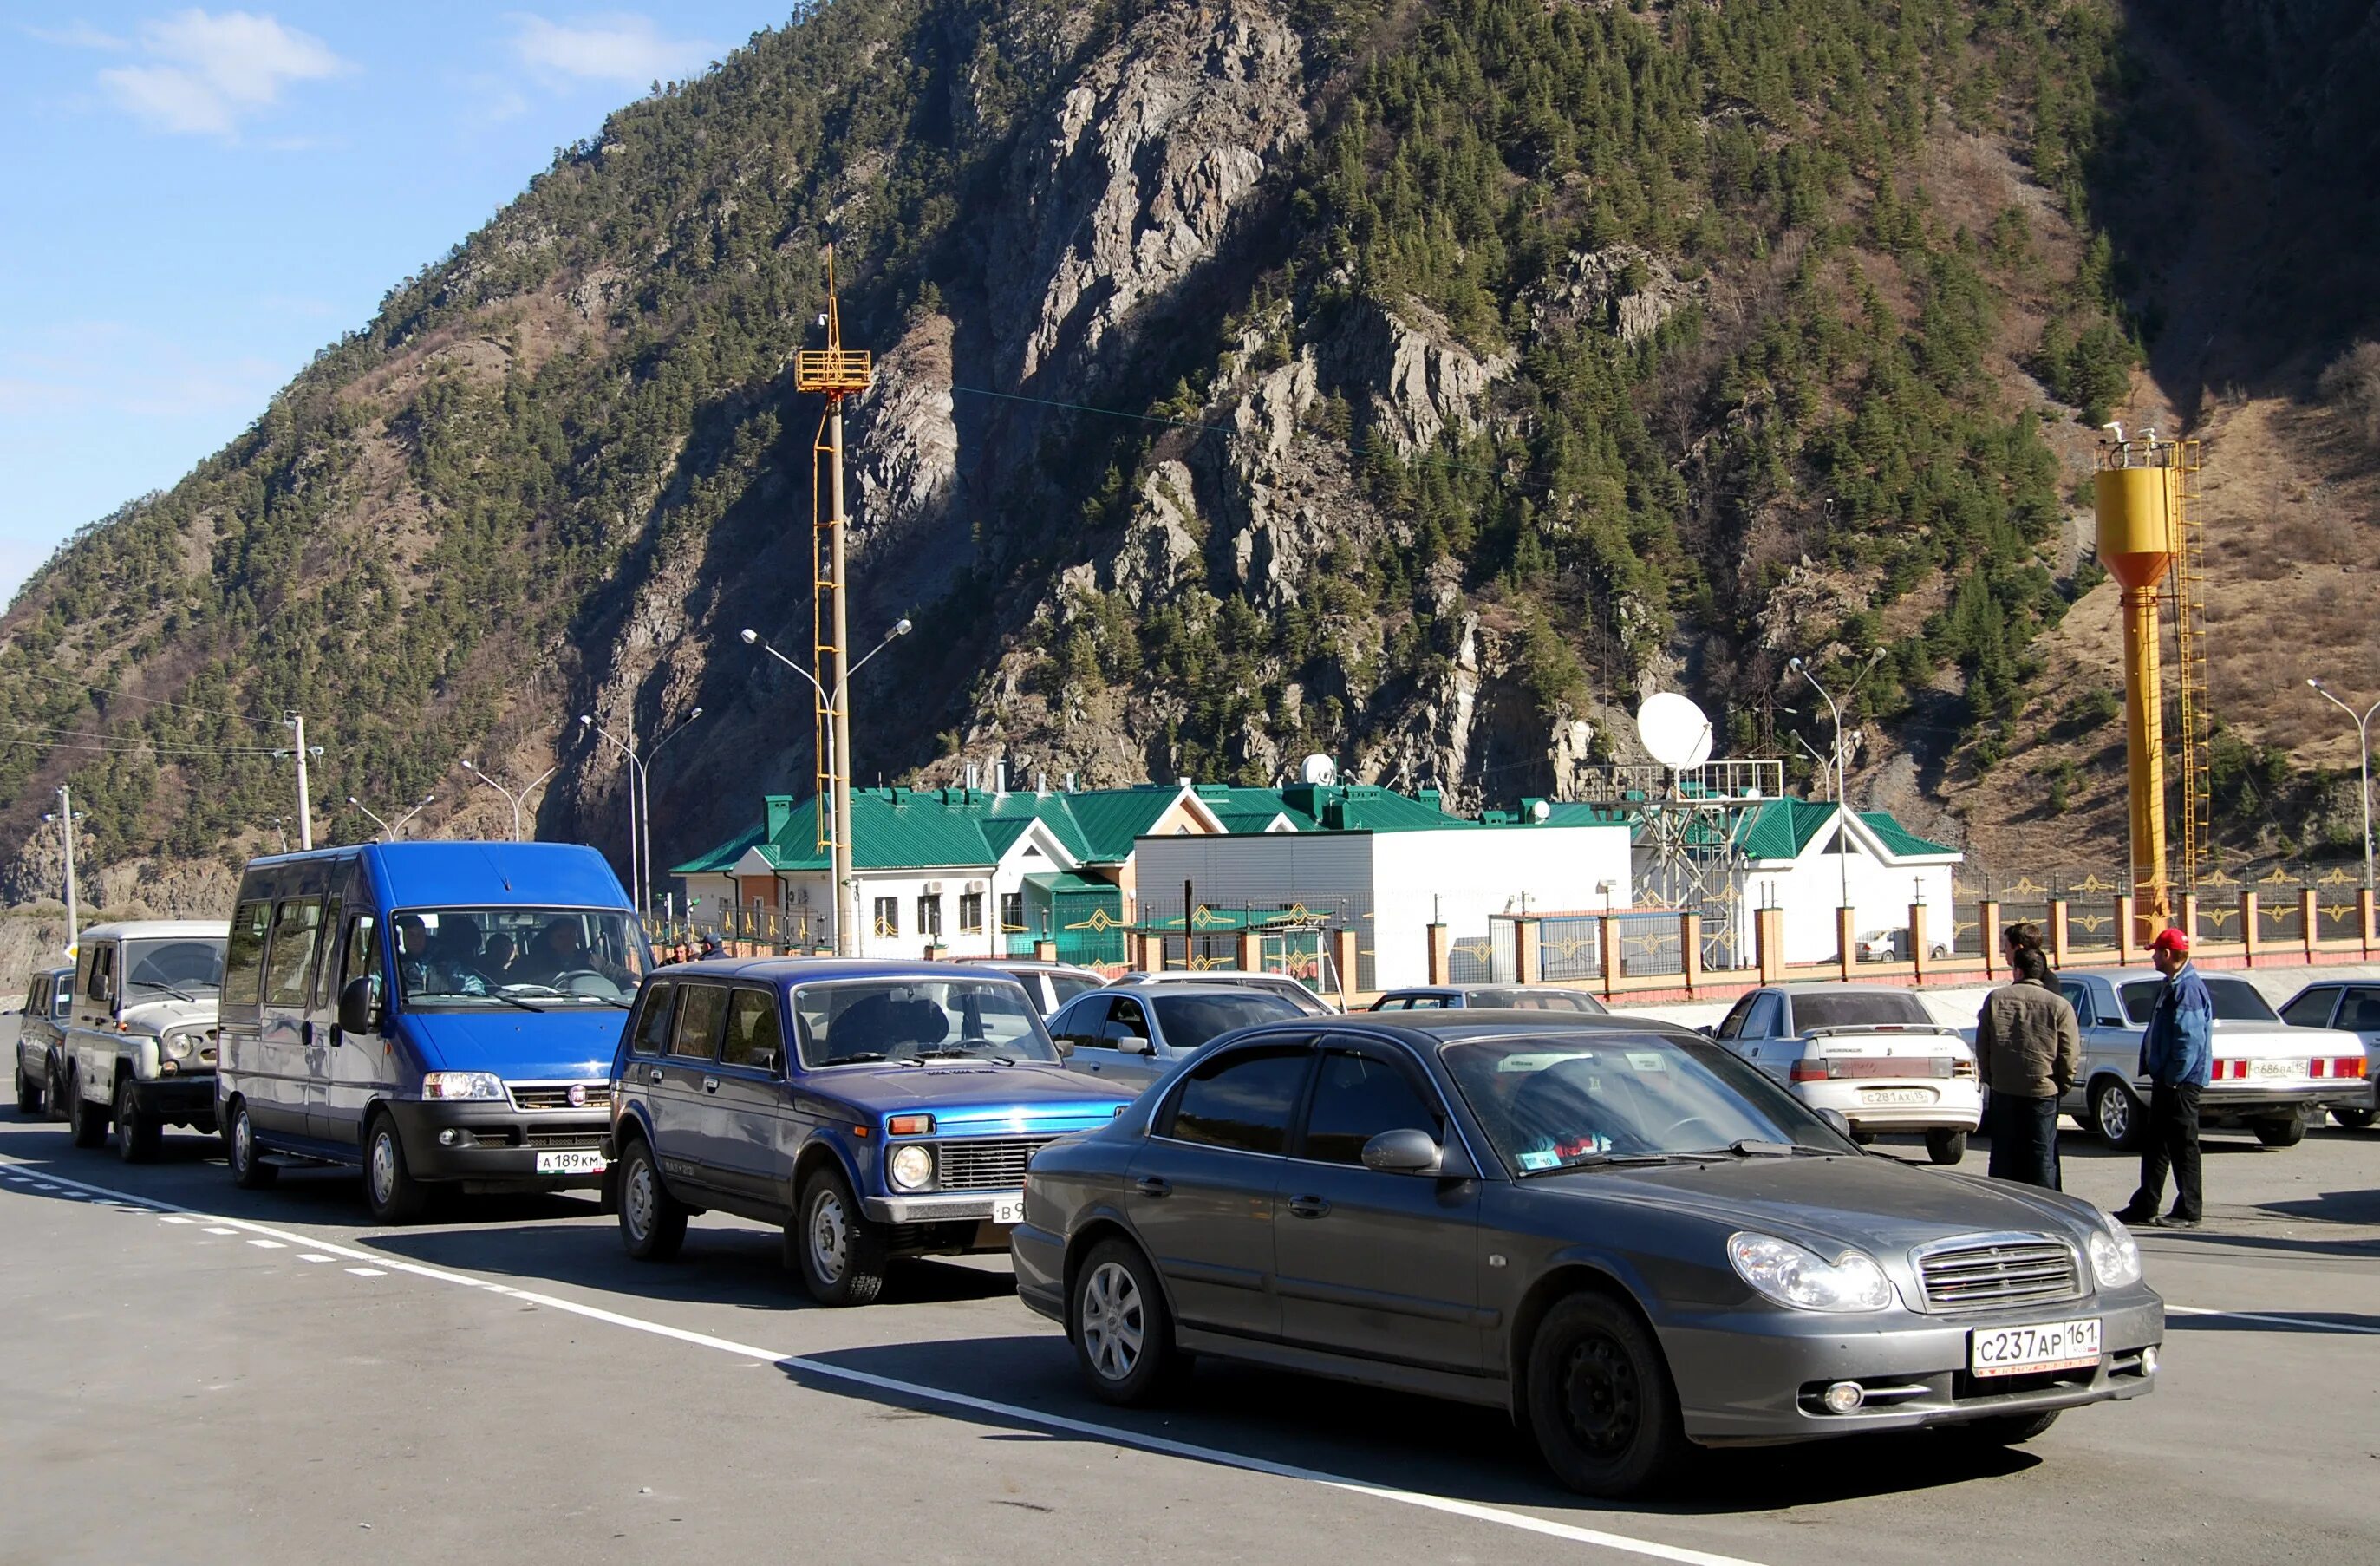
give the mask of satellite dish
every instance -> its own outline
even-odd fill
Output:
[[[1647,698],[1635,715],[1641,743],[1657,762],[1676,771],[1699,766],[1709,759],[1715,741],[1711,723],[1698,705],[1684,696],[1673,693],[1659,693]]]
[[[1318,753],[1307,756],[1301,764],[1300,776],[1305,783],[1316,786],[1331,786],[1337,782],[1337,769],[1334,761],[1327,755]]]
[[[1550,819],[1550,806],[1547,801],[1540,799],[1534,803],[1531,808],[1531,818],[1534,822],[1542,824]]]

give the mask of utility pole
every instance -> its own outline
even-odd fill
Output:
[[[60,825],[64,852],[65,898],[67,930],[67,948],[71,951],[76,945],[79,935],[79,907],[75,857],[75,819],[68,786],[61,784],[56,791],[59,806],[57,816]]]
[[[313,847],[308,771],[309,752],[305,734],[305,720],[301,714],[293,710],[285,713],[284,723],[294,731],[293,751],[295,760],[300,850],[310,851]]]

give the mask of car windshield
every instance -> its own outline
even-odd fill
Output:
[[[180,993],[185,995],[213,994],[220,990],[227,936],[127,941],[125,944],[124,962],[128,989],[144,990],[152,995]]]
[[[1223,1032],[1251,1025],[1296,1017],[1304,1014],[1287,999],[1269,992],[1252,992],[1245,995],[1160,995],[1152,1001],[1167,1046],[1177,1052],[1196,1049]]]
[[[1062,1005],[1082,994],[1104,987],[1104,981],[1094,977],[1064,974],[1051,974],[1050,980],[1058,1003]]]
[[[1442,1047],[1442,1060],[1499,1154],[1518,1175],[1621,1160],[1706,1153],[1727,1156],[1742,1143],[1847,1153],[1855,1150],[1815,1114],[1749,1066],[1717,1046],[1646,1035],[1603,1035],[1591,1040],[1544,1037],[1454,1042]]]
[[[1010,980],[920,978],[836,981],[801,986],[794,992],[800,1060],[808,1068],[857,1063],[973,1058],[1011,1062],[1053,1062],[1059,1058],[1036,1010],[1022,988]]]
[[[401,912],[392,920],[398,948],[396,965],[401,992],[409,1009],[492,1009],[516,1005],[537,1010],[568,1006],[625,1006],[650,964],[645,942],[625,911],[522,907],[418,909]]]
[[[2208,977],[2204,979],[2211,1000],[2215,1020],[2251,1022],[2279,1022],[2277,1014],[2260,992],[2245,980],[2227,977]],[[2144,1026],[2154,1013],[2165,983],[2161,978],[2127,984],[2121,989],[2124,1009],[2133,1026]]]
[[[1933,1017],[1913,995],[1901,991],[1878,989],[1872,992],[1793,995],[1791,1000],[1794,1026],[1802,1032],[1828,1027],[1854,1027],[1885,1025],[1931,1025]]]
[[[1594,998],[1580,992],[1520,989],[1482,989],[1469,991],[1469,1004],[1474,1007],[1597,1014],[1605,1014],[1608,1009]]]

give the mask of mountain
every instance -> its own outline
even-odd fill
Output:
[[[900,614],[918,624],[857,679],[856,775],[941,779],[991,759],[1092,783],[1180,775],[1265,781],[1318,749],[1363,780],[1445,786],[1466,805],[1574,791],[1586,766],[1634,755],[1627,712],[1651,689],[1685,688],[1717,715],[1727,754],[1827,751],[1832,729],[1784,663],[1798,654],[1852,702],[1855,794],[2001,852],[2116,856],[2102,685],[2111,597],[2086,549],[2092,431],[2113,413],[2272,428],[2267,453],[2368,496],[2354,343],[2370,333],[2374,27],[2367,8],[2329,0],[2125,11],[2107,0],[828,0],[689,81],[625,108],[308,368],[223,453],[72,540],[0,619],[2,894],[30,900],[55,884],[49,791],[71,781],[113,904],[219,908],[231,870],[293,811],[282,711],[306,715],[319,802],[417,800],[431,830],[502,830],[508,809],[458,769],[469,759],[515,782],[558,765],[538,827],[626,852],[623,765],[577,718],[650,744],[702,709],[651,771],[660,862],[703,848],[812,772],[808,688],[737,638],[748,625],[801,659],[809,627],[811,447],[820,411],[786,372],[823,306],[822,249],[835,247],[846,344],[877,351],[876,383],[852,408],[854,637],[867,647]],[[2273,730],[2269,700],[2217,680],[2237,772],[2336,828],[2330,734]],[[2374,557],[2356,523],[2323,545],[2350,577]],[[2361,624],[2338,636],[2380,677],[2380,646]],[[2272,244],[2243,242],[2240,212],[2256,202]],[[2268,594],[2227,598],[2251,632]],[[2325,221],[2300,221],[2326,176]]]

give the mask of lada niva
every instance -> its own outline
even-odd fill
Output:
[[[1010,1229],[1021,1220],[1024,1173],[1034,1154],[1059,1136],[1109,1123],[1131,1097],[1063,1067],[1032,998],[1010,977],[954,964],[772,958],[713,960],[665,968],[645,981],[612,1072],[612,1177],[625,1249],[637,1259],[667,1259],[681,1248],[689,1217],[712,1208],[784,1228],[787,1258],[814,1299],[828,1305],[866,1305],[880,1293],[891,1259],[1006,1250]]]

